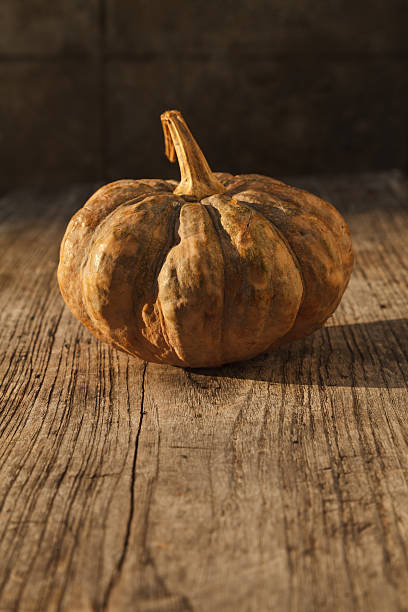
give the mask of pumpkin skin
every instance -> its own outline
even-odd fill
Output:
[[[61,245],[58,281],[62,295],[71,311],[94,335],[118,349],[147,361],[186,367],[207,367],[248,359],[279,345],[308,335],[320,328],[337,307],[349,280],[353,263],[351,239],[346,223],[333,206],[316,196],[273,179],[255,174],[234,176],[227,173],[212,173],[180,114],[176,110],[162,114],[167,156],[172,162],[178,155],[182,178],[180,185],[170,180],[120,180],[101,187],[71,219]]]

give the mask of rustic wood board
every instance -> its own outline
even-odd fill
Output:
[[[251,361],[212,370],[190,371],[133,361],[96,341],[66,310],[55,284],[58,248],[67,220],[93,188],[77,184],[59,192],[19,191],[2,196],[0,212],[1,411],[0,416],[0,610],[18,611],[276,611],[408,611],[408,325],[406,320],[408,297],[408,217],[405,179],[397,172],[374,175],[301,180],[297,183],[320,193],[344,211],[354,239],[357,265],[343,302],[324,330],[303,341]]]

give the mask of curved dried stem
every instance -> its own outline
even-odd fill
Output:
[[[222,193],[225,189],[223,185],[216,178],[210,169],[208,164],[201,150],[190,131],[180,112],[176,110],[165,111],[161,116],[161,120],[163,128],[165,144],[165,153],[170,162],[174,162],[177,156],[180,169],[181,181],[174,191],[175,195],[183,195],[193,197],[199,200],[207,196],[217,193]]]

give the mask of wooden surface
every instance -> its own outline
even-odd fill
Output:
[[[0,416],[0,610],[43,611],[296,611],[408,611],[408,395],[407,255],[408,227],[406,184],[397,172],[374,175],[301,180],[297,183],[329,199],[344,212],[353,236],[357,265],[340,308],[324,329],[305,340],[248,362],[211,370],[191,371],[133,361],[96,341],[67,311],[56,287],[57,250],[68,219],[94,188],[81,184],[58,192],[20,191],[7,194],[1,199],[0,262],[1,409]]]

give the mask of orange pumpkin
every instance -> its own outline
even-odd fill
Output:
[[[212,173],[200,149],[178,111],[166,111],[161,117],[165,138],[166,154],[171,162],[178,158],[181,174],[181,183],[161,179],[120,180],[101,187],[71,219],[62,242],[58,275],[61,292],[72,313],[97,337],[118,349],[147,361],[194,367],[214,366],[250,358],[281,344],[307,335],[321,327],[337,306],[348,283],[353,262],[351,239],[344,219],[329,203],[303,190],[289,186],[275,179],[254,174],[233,176],[227,173]]]

